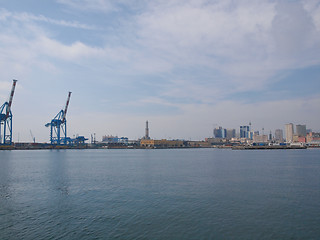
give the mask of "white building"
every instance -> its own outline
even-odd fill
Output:
[[[294,125],[291,123],[287,124],[285,126],[286,142],[289,143],[293,142],[294,129]]]

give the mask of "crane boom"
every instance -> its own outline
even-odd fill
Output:
[[[66,116],[69,103],[71,95],[71,91],[70,93],[69,91],[67,101],[65,107],[65,108],[62,119],[62,123],[66,121],[65,120]]]
[[[8,106],[6,110],[6,119],[9,115],[9,113],[11,108],[13,97],[15,90],[15,88],[17,80],[16,81],[14,78],[13,83],[10,96]]]
[[[35,138],[30,128],[30,134],[32,138],[33,142],[34,144],[35,142]]]

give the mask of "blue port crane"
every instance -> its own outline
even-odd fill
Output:
[[[64,110],[63,109],[48,123],[44,126],[49,127],[50,125],[50,140],[51,144],[60,145],[69,143],[68,142],[67,133],[66,116],[69,103],[71,95],[71,92],[69,92],[66,104]]]
[[[12,143],[12,116],[11,107],[16,84],[17,80],[16,81],[14,78],[12,87],[11,92],[9,99],[9,101],[4,103],[0,108],[0,145],[11,145]]]

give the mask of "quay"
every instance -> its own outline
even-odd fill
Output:
[[[285,150],[290,149],[306,149],[307,147],[308,146],[288,145],[273,145],[269,146],[269,145],[264,146],[260,146],[242,145],[237,145],[239,146],[234,146],[233,145],[232,150],[264,150],[285,149]]]

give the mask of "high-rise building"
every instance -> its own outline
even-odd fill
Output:
[[[248,138],[249,128],[250,130],[249,126],[240,126],[240,138]]]
[[[249,131],[248,134],[248,139],[253,140],[253,137],[256,133],[256,135],[259,135],[259,133],[257,134],[257,133],[253,131]]]
[[[236,137],[236,130],[234,129],[226,129],[226,137],[227,139],[231,139]]]
[[[294,125],[291,123],[287,124],[285,126],[286,139],[286,142],[290,143],[293,142],[294,129]]]
[[[226,129],[225,129],[220,126],[220,127],[214,129],[214,137],[217,138],[226,138],[226,133],[227,135]]]
[[[275,140],[278,142],[283,142],[283,130],[281,129],[276,129],[275,132]]]
[[[298,135],[298,137],[306,137],[307,131],[306,129],[306,125],[296,125],[296,135]]]

